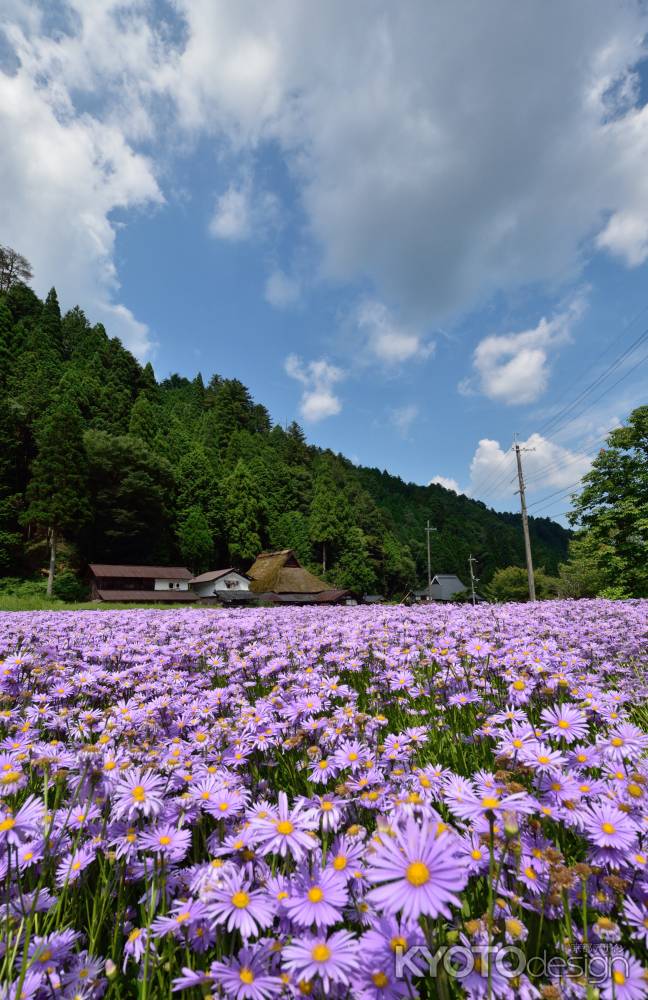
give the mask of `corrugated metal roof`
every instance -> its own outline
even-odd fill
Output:
[[[207,572],[195,577],[190,580],[190,584],[209,582],[220,578],[230,573],[235,573],[239,576],[245,579],[250,579],[245,574],[231,567],[225,569]]]
[[[94,576],[114,578],[118,577],[131,578],[151,578],[187,580],[191,579],[192,574],[186,567],[170,566],[144,566],[101,564],[90,564],[89,568]]]
[[[96,592],[102,601],[119,602],[176,603],[188,603],[197,601],[196,595],[189,591],[166,591],[144,590],[107,590],[101,589]]]

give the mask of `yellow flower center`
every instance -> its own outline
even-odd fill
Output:
[[[294,831],[294,826],[292,822],[288,820],[284,820],[276,822],[276,829],[279,834],[284,835],[289,835]]]
[[[399,949],[404,952],[407,948],[407,939],[402,936],[396,936],[391,939],[390,944],[391,949],[395,952]]]
[[[163,835],[159,837],[159,842],[161,846],[168,846],[171,842],[171,837],[167,835]]]
[[[487,796],[482,798],[482,807],[485,809],[495,809],[499,804],[499,799],[495,797]]]
[[[179,914],[176,918],[176,922],[179,924],[186,922],[190,919],[190,912],[186,911]]]
[[[602,825],[602,831],[607,834],[612,834],[615,832],[615,828],[613,824],[605,821]]]
[[[616,985],[624,985],[626,981],[626,977],[624,973],[618,969],[614,969],[612,976],[613,980]]]
[[[0,822],[0,832],[4,832],[12,829],[15,825],[16,821],[11,817],[9,817],[4,820]]]
[[[253,983],[255,978],[253,973],[251,969],[247,967],[243,967],[240,971],[239,976],[241,982],[247,985]]]
[[[0,779],[0,783],[7,785],[19,780],[21,776],[21,772],[16,770],[12,770],[2,775]]]
[[[334,870],[339,871],[344,870],[347,866],[347,857],[340,855],[333,860],[333,865]]]
[[[236,908],[241,909],[246,908],[249,904],[250,898],[247,892],[243,891],[238,891],[232,895],[231,902]]]
[[[310,902],[314,903],[318,903],[323,900],[324,894],[321,888],[317,886],[313,886],[308,892],[308,898]]]
[[[331,949],[324,943],[317,943],[312,949],[311,956],[314,961],[322,963],[328,961],[331,956]]]
[[[389,979],[387,975],[381,971],[372,974],[371,978],[375,986],[380,989],[385,988],[389,983]]]
[[[430,879],[430,873],[428,868],[422,861],[415,861],[409,865],[406,871],[406,878],[409,883],[416,887],[420,887],[428,883]]]
[[[558,728],[562,729],[564,730],[569,728],[569,723],[568,721],[564,719],[560,719],[558,722]]]
[[[482,856],[482,853],[480,849],[473,849],[471,852],[471,858],[474,860],[481,860]]]
[[[138,785],[133,788],[131,793],[133,798],[137,802],[144,802],[146,797],[146,793],[144,788],[142,785]]]
[[[623,746],[624,742],[620,737],[613,737],[611,740],[611,745],[615,747],[618,747]]]

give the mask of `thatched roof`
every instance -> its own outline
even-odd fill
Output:
[[[301,566],[293,550],[287,549],[275,552],[264,552],[259,555],[247,574],[252,579],[251,590],[258,593],[267,592],[278,594],[316,594],[331,590],[330,585],[320,580]]]

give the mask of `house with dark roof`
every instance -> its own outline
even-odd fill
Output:
[[[121,602],[139,602],[188,603],[196,599],[189,585],[193,575],[186,567],[170,566],[136,566],[94,563],[89,565],[91,596],[93,600]]]
[[[415,596],[420,600],[426,600],[447,601],[451,600],[453,596],[467,589],[459,577],[454,574],[437,574],[432,577],[430,590],[426,587],[415,592]]]
[[[262,552],[247,572],[251,580],[250,590],[264,599],[283,604],[321,604],[342,602],[349,597],[349,591],[333,588],[303,567],[292,548],[273,552]]]
[[[189,582],[191,589],[198,597],[229,596],[236,595],[237,599],[242,594],[249,594],[250,588],[250,577],[230,567],[201,574],[192,578]]]

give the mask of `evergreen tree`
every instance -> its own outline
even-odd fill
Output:
[[[130,412],[129,429],[129,434],[142,440],[150,447],[152,447],[158,432],[158,427],[154,409],[147,396],[142,392],[140,392]]]
[[[24,521],[35,523],[48,531],[50,550],[50,561],[46,594],[51,595],[56,570],[57,544],[60,534],[77,529],[90,515],[87,492],[87,464],[83,444],[83,426],[79,410],[68,400],[64,398],[47,412],[38,425],[36,436],[37,454],[31,470],[31,479],[28,490],[28,507],[24,515]]]
[[[322,572],[326,573],[327,563],[327,546],[339,539],[343,529],[343,521],[340,515],[341,503],[332,479],[326,475],[320,475],[315,483],[313,497],[310,509],[309,526],[311,540],[321,545],[321,552]]]
[[[0,297],[0,392],[4,388],[9,371],[11,360],[11,346],[13,322],[12,316],[4,297]]]
[[[361,595],[375,591],[376,585],[376,574],[369,560],[369,554],[366,539],[361,529],[353,525],[346,533],[342,554],[335,568],[335,580],[342,587],[353,591]]]
[[[61,315],[56,290],[52,287],[49,292],[43,305],[40,322],[40,329],[44,342],[60,358],[63,353],[63,344]]]
[[[254,481],[244,462],[239,461],[234,470],[227,478],[225,488],[225,503],[227,538],[229,550],[233,565],[241,567],[252,562],[262,548],[261,537],[261,502],[256,490]]]
[[[99,559],[117,562],[161,563],[173,557],[173,544],[171,525],[175,494],[175,484],[171,466],[165,459],[148,449],[142,440],[128,435],[114,436],[105,432],[92,430],[85,433],[84,441],[88,457],[90,498],[93,515],[80,539],[82,553],[89,561]]]
[[[196,575],[208,569],[213,555],[213,545],[211,532],[205,515],[199,507],[194,506],[188,509],[183,515],[179,523],[177,532],[179,545],[182,557]]]

